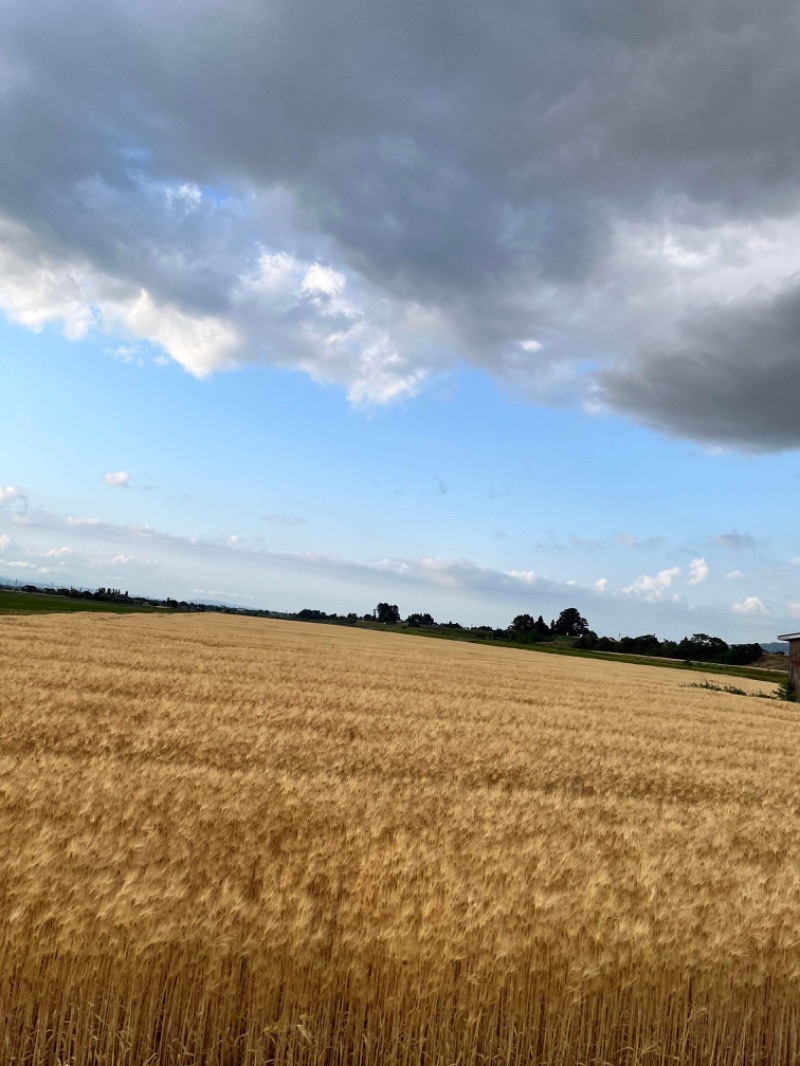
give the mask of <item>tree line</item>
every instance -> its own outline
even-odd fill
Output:
[[[560,637],[576,638],[573,646],[585,650],[669,658],[695,662],[705,662],[735,665],[747,665],[761,658],[763,650],[759,643],[729,644],[721,638],[702,633],[687,636],[679,641],[661,640],[653,634],[613,638],[597,635],[577,608],[571,607],[562,610],[557,618],[547,622],[541,614],[537,617],[529,613],[518,614],[507,627],[475,626],[469,627],[470,635],[479,639],[493,639],[527,644],[553,641]],[[379,603],[372,615],[364,615],[365,619],[386,624],[401,624],[403,620],[396,605]],[[405,626],[420,628],[438,626],[431,614],[415,612],[406,617]],[[445,627],[463,629],[458,623],[448,622]]]
[[[760,643],[729,644],[721,638],[698,632],[679,641],[661,640],[654,634],[646,634],[634,637],[626,636],[616,640],[606,637],[599,637],[592,631],[578,639],[576,646],[589,650],[604,651],[660,657],[696,662],[705,662],[735,665],[747,665],[759,659],[764,653]]]
[[[563,638],[574,638],[573,646],[584,650],[670,658],[684,661],[744,665],[754,662],[764,654],[759,643],[729,644],[721,638],[698,632],[679,641],[661,640],[654,634],[614,638],[597,635],[576,607],[566,608],[548,623],[541,614],[537,617],[530,613],[517,614],[506,628],[486,625],[464,626],[455,621],[437,622],[429,612],[412,612],[403,619],[397,605],[382,601],[371,611],[361,615],[355,612],[340,614],[305,608],[296,613],[186,601],[167,597],[163,599],[131,595],[116,588],[101,587],[94,590],[70,588],[45,588],[26,584],[20,591],[41,592],[73,598],[137,607],[161,608],[176,611],[229,613],[352,626],[365,622],[419,629],[449,629],[461,631],[472,639],[528,644],[548,642]]]

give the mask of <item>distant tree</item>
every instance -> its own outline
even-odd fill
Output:
[[[406,622],[409,626],[418,627],[431,627],[436,625],[435,621],[430,613],[412,613],[406,618]]]
[[[567,608],[561,612],[559,617],[553,625],[553,631],[556,635],[571,636],[580,636],[589,631],[589,624],[576,608]]]
[[[729,648],[728,644],[720,638],[703,633],[695,633],[691,638],[686,637],[677,644],[677,657],[688,660],[697,661],[725,661]]]
[[[397,605],[391,605],[387,603],[379,603],[376,608],[377,618],[378,622],[386,624],[395,624],[401,621],[400,613]]]
[[[548,635],[551,633],[551,629],[544,620],[542,615],[540,614],[535,623],[535,630],[538,635],[543,637]]]
[[[626,653],[653,656],[659,656],[661,653],[661,643],[654,634],[646,634],[635,637],[622,637],[619,642],[619,650]]]
[[[534,632],[536,628],[536,623],[532,615],[525,613],[516,616],[512,622],[510,628],[520,635],[528,635]]]
[[[575,647],[588,650],[592,650],[597,648],[599,641],[597,634],[593,631],[590,630],[583,634],[582,634],[576,642]]]
[[[756,643],[738,644],[731,645],[726,656],[726,661],[731,664],[736,665],[746,665],[755,662],[763,656],[763,650],[760,644]]]

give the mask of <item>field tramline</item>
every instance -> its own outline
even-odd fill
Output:
[[[787,1064],[800,1062],[800,722],[793,705],[687,687],[688,673],[326,627],[229,617],[73,615],[0,618],[0,914],[0,1061],[15,1066],[240,1066],[559,1064]],[[767,692],[765,683],[740,680],[747,693]]]

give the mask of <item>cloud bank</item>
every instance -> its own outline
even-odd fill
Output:
[[[412,395],[441,370],[465,361],[536,401],[571,402],[616,411],[671,434],[765,451],[800,446],[798,347],[800,340],[800,140],[792,135],[800,84],[798,7],[787,0],[757,7],[720,0],[653,2],[614,0],[599,13],[583,0],[545,0],[540,4],[409,3],[405,0],[251,4],[250,0],[142,3],[86,0],[79,13],[56,0],[7,0],[0,12],[0,127],[5,153],[0,179],[0,308],[33,330],[56,323],[72,338],[99,331],[125,343],[149,344],[198,376],[252,362],[292,368],[343,388],[354,405],[381,404]]]

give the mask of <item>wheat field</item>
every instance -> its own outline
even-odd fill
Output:
[[[217,616],[85,616],[0,618],[0,1062],[9,1066],[341,1064],[726,1064],[800,1063],[800,723],[792,705],[686,687],[696,674],[337,628]],[[740,681],[750,693],[767,689],[758,682]]]

